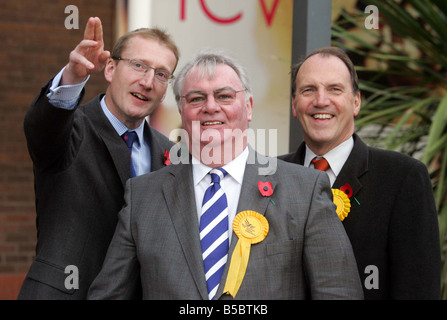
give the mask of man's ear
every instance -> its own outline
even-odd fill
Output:
[[[354,117],[355,117],[359,114],[361,106],[361,95],[359,91],[355,96],[354,99]]]
[[[107,62],[106,66],[104,70],[104,74],[106,81],[110,83],[112,81],[114,72],[116,68],[116,62],[114,59],[110,58],[109,58]]]
[[[252,121],[253,105],[253,97],[250,97],[246,104],[247,110],[247,118],[249,122]]]
[[[292,104],[291,106],[294,118],[297,118],[297,114],[295,104],[296,97],[292,97]]]

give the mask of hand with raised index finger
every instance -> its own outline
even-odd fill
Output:
[[[84,38],[69,55],[69,61],[63,74],[61,82],[62,85],[75,84],[79,83],[85,80],[88,75],[103,70],[110,55],[109,51],[104,50],[103,32],[101,20],[96,17],[91,17],[88,21],[84,33]]]

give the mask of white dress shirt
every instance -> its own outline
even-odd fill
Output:
[[[314,157],[320,158],[324,157],[328,162],[330,166],[326,172],[328,175],[330,180],[331,186],[333,185],[344,164],[348,158],[353,148],[354,144],[354,141],[351,135],[351,137],[324,155],[318,157],[306,144],[306,150],[304,162],[304,167],[314,167],[311,161]]]
[[[233,231],[232,225],[237,209],[247,160],[249,152],[247,147],[242,153],[233,160],[222,167],[224,169],[229,173],[225,178],[221,180],[220,184],[227,197],[228,207],[229,240],[231,244],[232,231]],[[198,220],[200,225],[201,209],[204,195],[211,183],[211,176],[207,174],[213,169],[201,163],[194,157],[192,163],[192,168],[194,184],[194,188],[197,212]]]

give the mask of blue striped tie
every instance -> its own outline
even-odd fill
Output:
[[[204,262],[206,282],[207,282],[208,294],[210,301],[214,298],[226,264],[229,247],[228,230],[228,207],[226,195],[220,185],[220,180],[228,173],[223,169],[214,169],[210,171],[211,179],[211,185],[206,191],[204,196],[200,221],[200,235],[202,251],[202,255]]]

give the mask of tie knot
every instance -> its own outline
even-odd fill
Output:
[[[320,159],[315,158],[311,160],[314,165],[315,169],[322,171],[326,171],[329,167],[329,165],[328,161],[324,158],[320,158]]]
[[[220,183],[221,179],[222,179],[228,174],[225,169],[220,168],[216,168],[218,169],[213,169],[208,173],[211,175],[211,179],[212,183]]]
[[[134,142],[137,141],[138,141],[138,137],[135,131],[126,131],[122,136],[128,148],[131,149]]]

